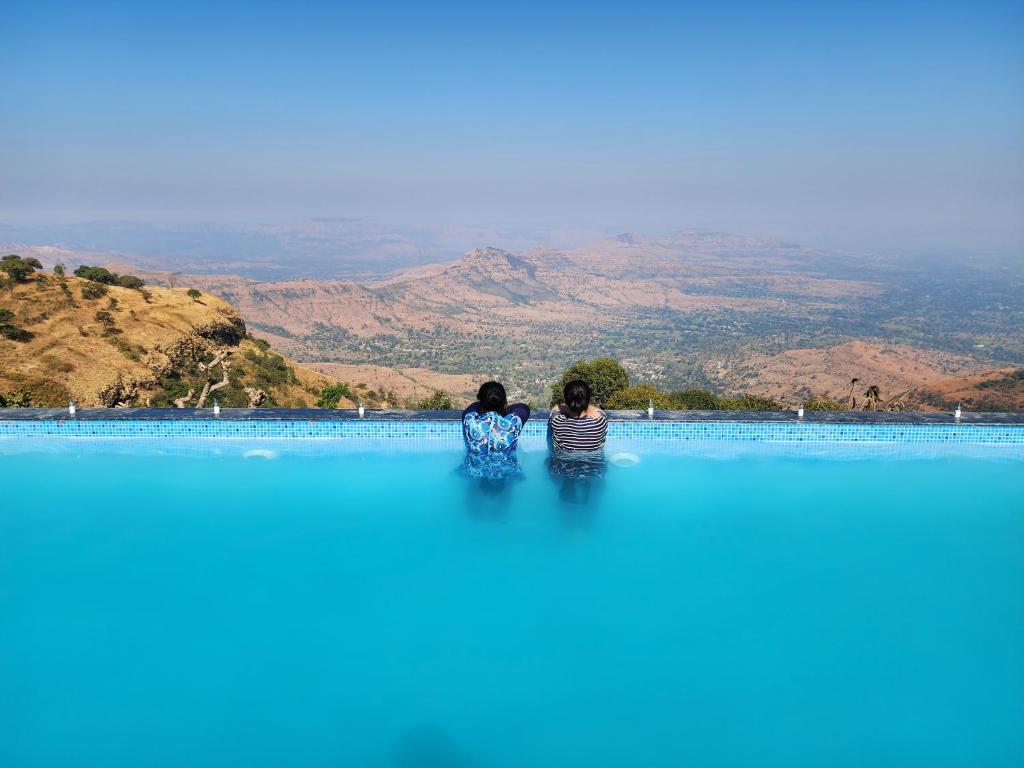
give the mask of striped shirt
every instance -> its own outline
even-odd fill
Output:
[[[608,429],[608,419],[603,413],[596,419],[585,417],[571,418],[557,409],[552,411],[549,420],[549,432],[554,449],[566,451],[597,451],[603,449]]]

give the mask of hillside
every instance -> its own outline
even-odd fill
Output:
[[[976,369],[978,364],[968,356],[914,348],[908,345],[892,344],[876,339],[864,339],[822,348],[798,348],[774,354],[755,354],[738,361],[708,361],[708,376],[724,383],[724,390],[729,394],[745,392],[773,398],[781,402],[796,405],[812,396],[825,397],[846,403],[852,378],[860,379],[853,392],[861,402],[864,388],[871,385],[880,387],[883,400],[887,400],[909,390],[942,380],[947,377]]]
[[[136,288],[100,284],[81,278],[36,272],[17,284],[6,281],[0,291],[0,311],[11,331],[0,337],[0,395],[10,403],[37,406],[66,406],[70,398],[82,406],[173,406],[178,399],[184,406],[212,405],[214,397],[224,406],[312,406],[332,378],[297,365],[275,353],[265,341],[251,338],[239,313],[223,300],[207,294],[190,296],[186,289]]]
[[[623,362],[636,380],[670,388],[703,387],[726,393],[756,391],[792,404],[807,394],[843,396],[853,376],[894,394],[950,376],[1024,364],[1024,274],[1018,269],[988,269],[830,252],[769,239],[685,229],[663,238],[628,233],[575,248],[533,247],[517,253],[491,247],[475,248],[457,260],[379,274],[371,279],[324,279],[316,263],[307,264],[309,278],[265,281],[222,274],[229,264],[212,256],[206,274],[139,272],[149,283],[197,289],[220,296],[238,309],[252,333],[302,364],[333,365],[373,387],[386,379],[405,391],[423,391],[407,382],[490,375],[503,379],[514,397],[543,401],[552,377],[576,360],[609,355]],[[37,248],[40,260],[71,259],[71,253]],[[417,372],[412,376],[369,378],[384,369]]]
[[[951,377],[911,391],[904,398],[909,408],[915,410],[931,410],[952,411],[959,403],[965,409],[970,411],[1013,412],[1024,411],[1024,368],[1004,368],[966,376]]]

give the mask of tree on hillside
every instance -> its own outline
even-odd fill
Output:
[[[626,389],[630,384],[629,375],[617,361],[609,357],[602,357],[587,361],[578,361],[563,373],[558,382],[553,384],[551,390],[551,405],[556,405],[562,401],[564,385],[571,381],[582,380],[588,383],[591,388],[593,401],[599,405],[605,405],[616,392]]]
[[[194,302],[198,301],[199,297],[202,295],[200,291],[194,288],[188,289],[187,294]]]
[[[316,403],[316,407],[321,408],[336,408],[341,398],[350,398],[350,391],[348,385],[340,382],[328,385],[321,390],[319,397]]]
[[[23,282],[37,270],[41,266],[39,261],[33,258],[25,259],[15,254],[9,254],[0,259],[0,270],[7,274],[8,278],[13,282]]]
[[[73,274],[78,277],[94,282],[107,285],[116,285],[118,281],[118,276],[105,268],[86,265],[81,265],[75,269]]]
[[[439,390],[434,390],[431,395],[417,402],[415,406],[416,410],[451,410],[453,407],[451,396],[446,392]]]
[[[133,275],[119,275],[116,283],[122,287],[138,290],[145,286],[145,280]]]
[[[642,410],[647,408],[652,402],[655,408],[663,410],[673,408],[670,396],[658,390],[652,385],[642,383],[617,391],[603,404],[606,408],[618,410]]]
[[[710,391],[694,388],[674,391],[669,394],[673,408],[684,410],[722,410],[718,397]]]
[[[97,283],[107,285],[115,285],[136,290],[140,289],[145,285],[145,281],[135,275],[119,275],[103,267],[84,265],[80,265],[74,272],[75,276]]]

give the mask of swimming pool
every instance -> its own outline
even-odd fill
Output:
[[[603,478],[552,477],[536,427],[522,441],[521,477],[491,486],[463,475],[455,425],[445,422],[394,425],[291,422],[234,425],[203,420],[172,426],[131,421],[0,425],[0,463],[6,480],[0,526],[0,766],[357,766],[397,768],[578,768],[713,766],[1017,766],[1024,762],[1024,438],[1010,425],[986,434],[899,425],[797,425],[803,433],[725,422],[709,428],[614,424]]]

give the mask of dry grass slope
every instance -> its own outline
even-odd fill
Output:
[[[28,281],[0,289],[0,307],[14,313],[14,324],[31,335],[24,342],[0,337],[0,395],[11,395],[37,406],[63,406],[72,398],[83,406],[172,405],[173,400],[195,390],[185,404],[195,406],[206,383],[213,385],[227,381],[206,398],[209,406],[215,396],[224,406],[246,406],[256,397],[260,405],[313,406],[322,388],[334,381],[325,375],[300,367],[271,351],[266,343],[251,339],[238,312],[224,301],[211,295],[189,296],[186,289],[148,288],[140,290],[114,286],[101,286],[79,278],[37,273]]]

